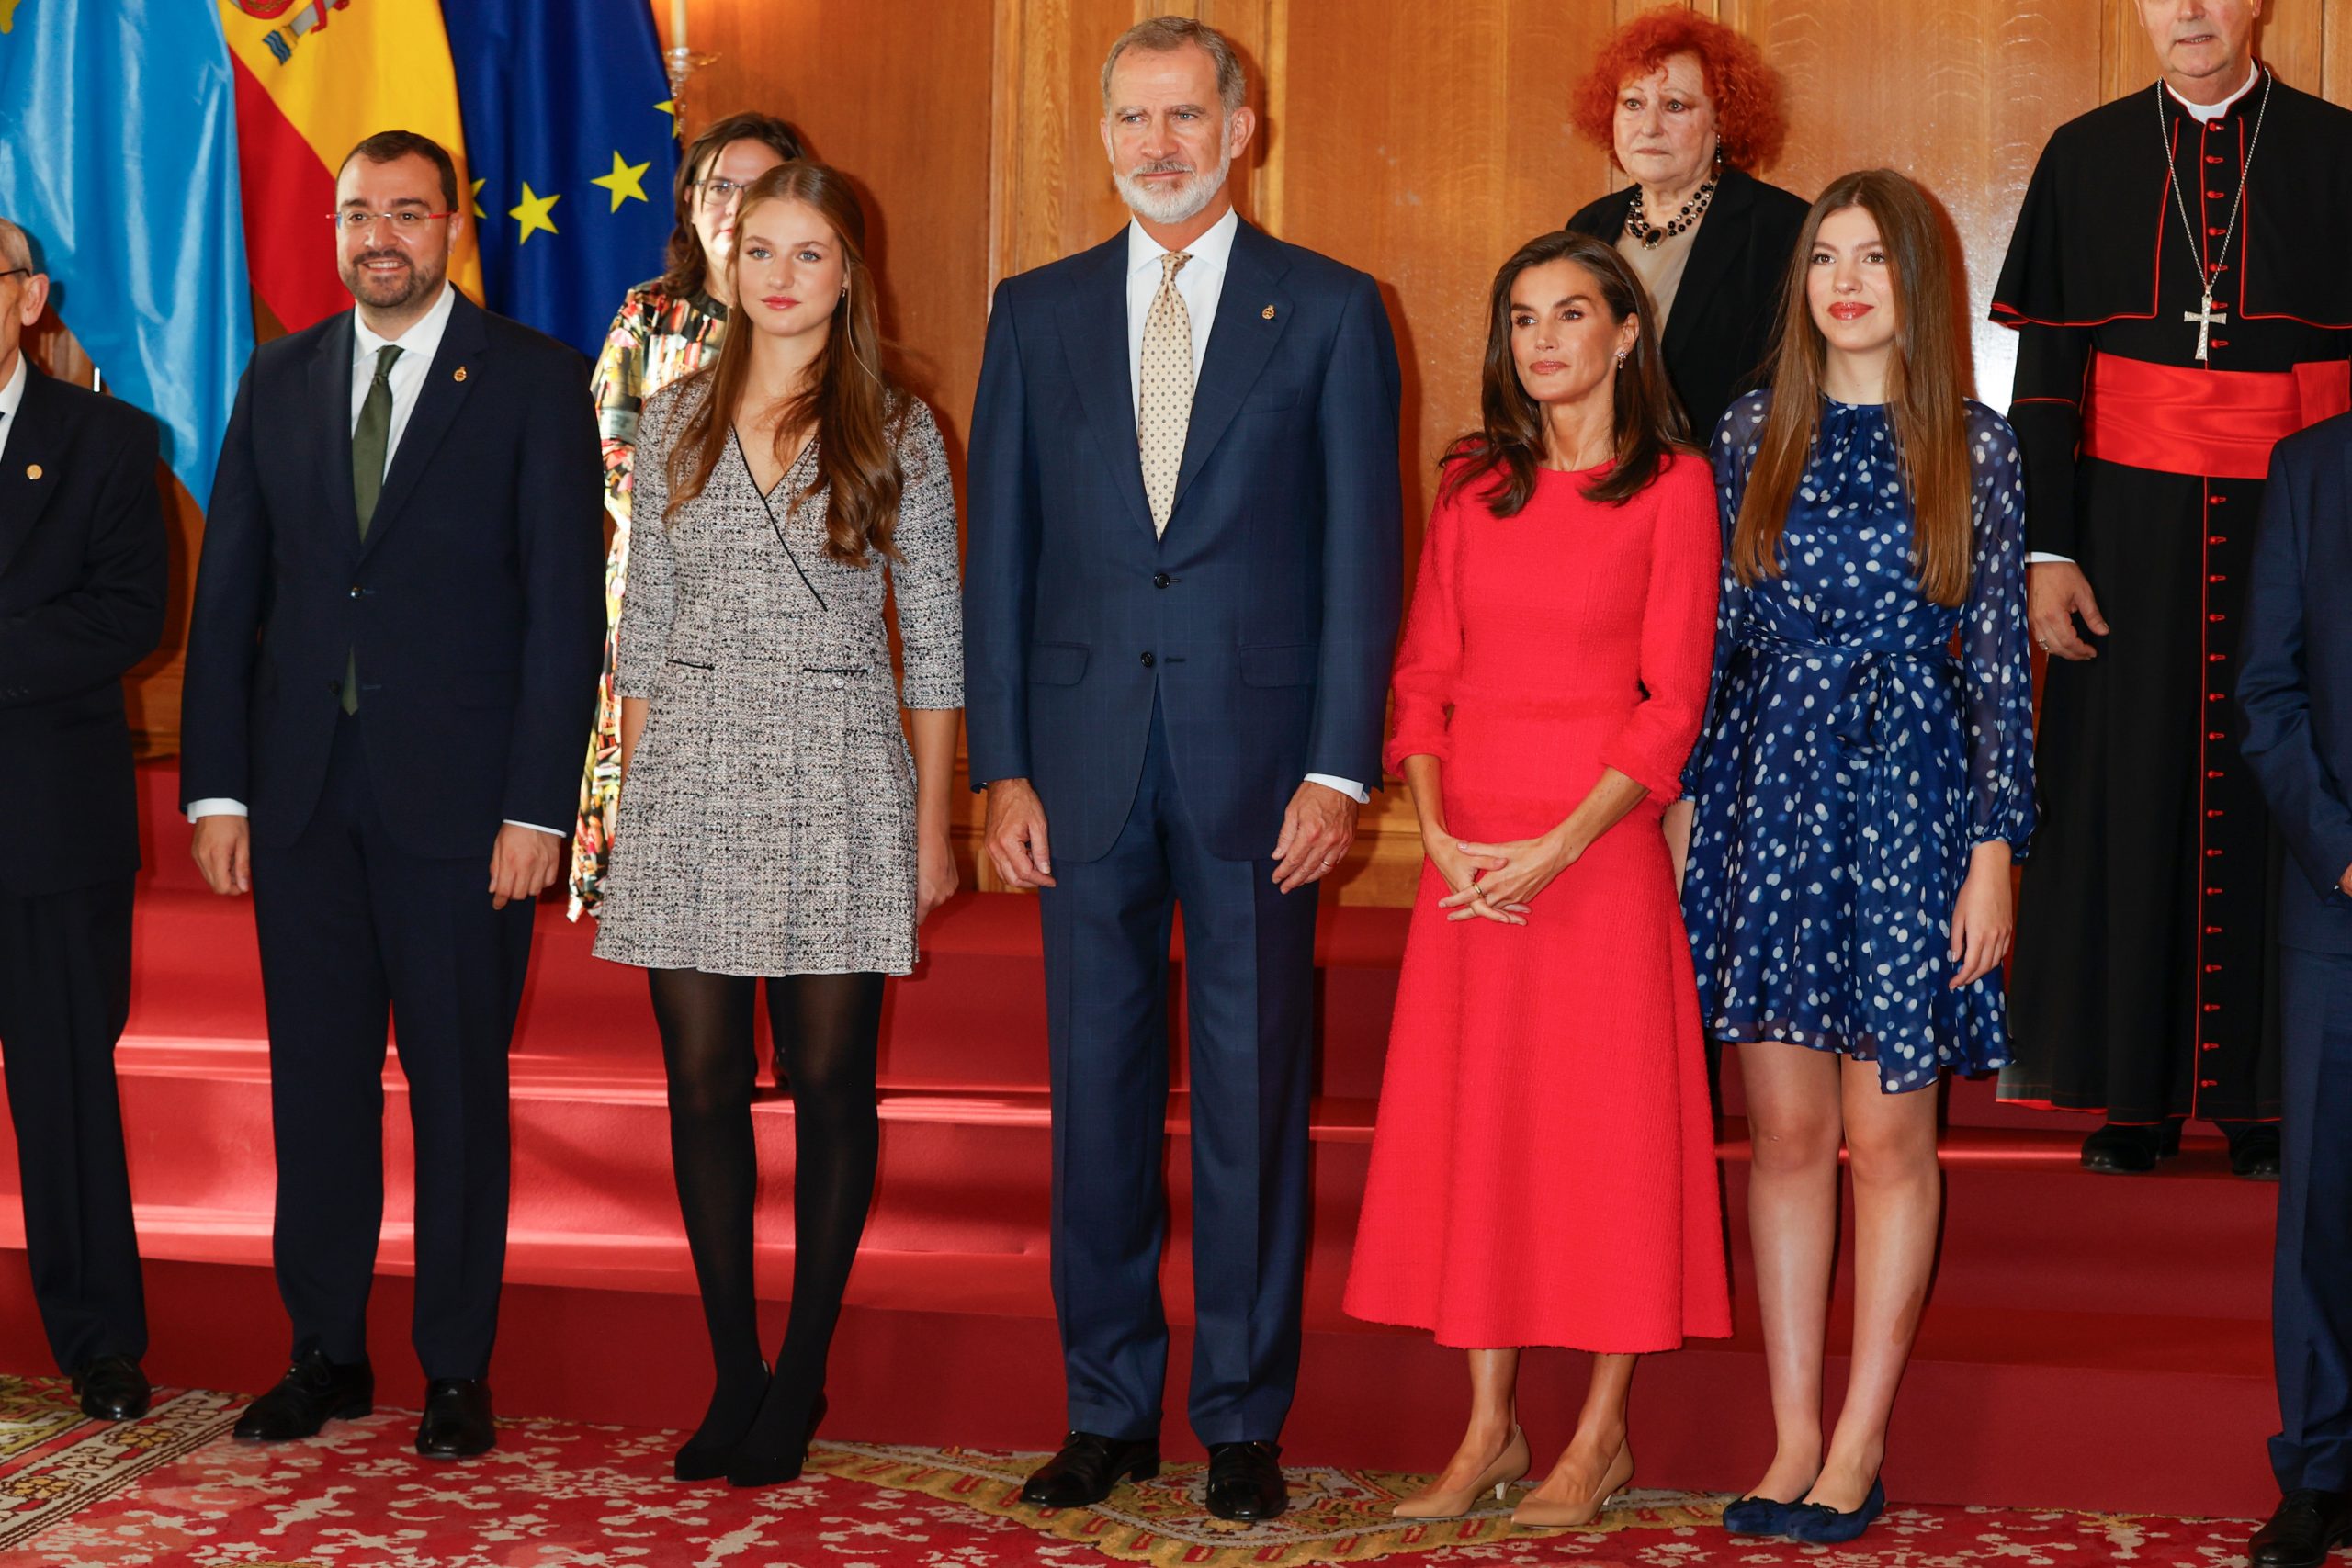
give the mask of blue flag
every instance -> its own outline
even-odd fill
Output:
[[[673,186],[677,158],[669,90],[649,0],[468,0],[443,9],[457,74],[487,305],[595,355],[628,287],[660,274],[673,221]]]
[[[27,230],[53,286],[52,305],[119,396],[153,414],[164,426],[169,464],[200,506],[209,502],[215,462],[254,335],[239,192],[232,65],[217,7],[189,0],[127,6],[119,0],[0,0],[0,213]]]

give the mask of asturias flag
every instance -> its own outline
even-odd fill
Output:
[[[27,230],[55,285],[54,306],[119,396],[155,415],[166,430],[169,464],[200,505],[208,502],[219,448],[253,336],[238,191],[232,85],[219,17],[207,4],[123,5],[122,0],[0,0],[0,212]]]
[[[446,8],[449,47],[456,69],[469,164],[476,179],[476,217],[487,305],[596,355],[627,288],[660,272],[674,214],[671,196],[677,155],[665,73],[648,0],[467,0]]]

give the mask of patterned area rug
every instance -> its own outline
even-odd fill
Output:
[[[1592,1529],[1568,1534],[1514,1530],[1501,1507],[1462,1520],[1399,1528],[1386,1508],[1419,1478],[1378,1472],[1293,1469],[1295,1509],[1273,1525],[1236,1528],[1201,1510],[1202,1467],[1177,1465],[1094,1510],[1044,1514],[1017,1504],[1018,1483],[1035,1455],[854,1444],[821,1445],[803,1483],[746,1495],[719,1485],[679,1486],[666,1473],[673,1434],[547,1421],[506,1421],[495,1453],[465,1465],[429,1464],[413,1454],[413,1416],[388,1410],[300,1444],[261,1450],[228,1440],[238,1402],[223,1395],[165,1389],[148,1420],[122,1427],[82,1421],[62,1382],[0,1378],[0,1568],[1085,1568],[1136,1562],[1180,1568],[1267,1568],[1381,1560],[1387,1568],[1748,1568],[1892,1566],[1895,1568],[2217,1568],[2241,1562],[2251,1523],[2007,1510],[1900,1507],[1855,1547],[1833,1551],[1728,1538],[1714,1522],[1722,1500],[1681,1493],[1629,1493]]]

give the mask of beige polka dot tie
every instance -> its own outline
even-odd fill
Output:
[[[1192,333],[1188,310],[1176,287],[1176,276],[1191,258],[1187,252],[1162,255],[1163,276],[1146,317],[1139,369],[1138,431],[1141,468],[1155,532],[1163,536],[1170,519],[1187,434],[1194,388]]]

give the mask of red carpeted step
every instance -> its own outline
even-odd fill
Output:
[[[1991,1106],[1989,1083],[1951,1088],[1942,1264],[1897,1418],[1898,1494],[1919,1498],[2258,1513],[2266,1503],[2259,1439],[2276,1422],[2267,1378],[2267,1275],[2272,1190],[2233,1180],[2210,1139],[2153,1179],[2093,1178],[2077,1168],[2080,1122]],[[1059,1432],[1060,1383],[1045,1251],[1048,1159],[1042,976],[1034,899],[966,895],[936,918],[920,974],[891,987],[883,1055],[883,1177],[835,1370],[836,1435],[917,1441],[1046,1445]],[[625,1421],[691,1421],[703,1394],[699,1324],[669,1180],[659,1057],[640,975],[591,956],[592,930],[543,905],[514,1067],[516,1179],[499,1386],[507,1408]],[[171,769],[146,768],[151,868],[140,901],[134,1009],[119,1062],[163,1376],[217,1386],[259,1384],[278,1369],[283,1323],[267,1280],[271,1191],[266,1049],[249,906],[202,893],[188,862]],[[1461,1358],[1413,1335],[1351,1323],[1339,1309],[1405,928],[1404,911],[1329,908],[1318,937],[1320,1021],[1306,1383],[1286,1438],[1302,1459],[1428,1469],[1452,1446],[1463,1401]],[[1735,1052],[1724,1070],[1726,1175],[1739,1337],[1645,1363],[1639,1388],[1640,1450],[1651,1483],[1739,1488],[1761,1467],[1770,1437],[1745,1225],[1746,1148]],[[388,1066],[388,1213],[375,1347],[388,1375],[404,1367],[409,1151],[397,1066]],[[772,1095],[758,1106],[764,1164],[760,1277],[763,1298],[790,1291],[790,1105]],[[1170,1317],[1189,1325],[1187,1107],[1180,1092],[1170,1114]],[[1568,1429],[1579,1375],[1565,1355],[1531,1361],[1527,1407],[1545,1448]],[[21,1287],[0,1299],[0,1366],[38,1370],[40,1338]],[[0,1203],[0,1247],[22,1246],[14,1203]],[[15,1161],[0,1147],[0,1191],[14,1182]],[[1182,1408],[1180,1355],[1169,1409]]]

